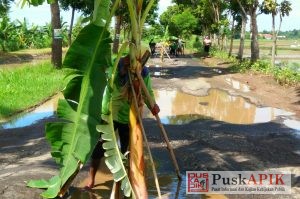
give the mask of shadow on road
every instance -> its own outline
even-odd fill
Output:
[[[149,70],[150,68],[151,76],[153,77],[157,77],[165,79],[177,78],[182,79],[191,79],[200,77],[204,77],[209,78],[214,76],[218,76],[228,74],[235,73],[226,68],[219,66],[210,67],[206,66],[203,65],[200,59],[191,59],[191,56],[186,55],[185,57],[180,57],[170,60],[166,60],[165,62],[161,63],[159,61],[155,60],[158,64],[150,65]]]

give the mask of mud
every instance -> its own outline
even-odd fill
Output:
[[[188,107],[185,111],[177,113],[184,116],[197,115],[193,120],[179,124],[168,123],[164,125],[176,155],[182,175],[184,176],[186,171],[258,170],[267,170],[272,169],[292,171],[292,195],[230,195],[222,196],[210,195],[200,197],[202,198],[299,198],[300,192],[300,137],[297,122],[295,128],[290,128],[284,124],[285,117],[275,117],[259,123],[248,122],[240,123],[230,121],[212,116],[207,116],[192,112],[192,107]],[[295,120],[299,121],[300,109],[300,88],[294,87],[284,87],[277,84],[271,77],[254,74],[231,74],[227,68],[228,64],[214,58],[198,59],[188,56],[184,57],[171,60],[166,59],[162,65],[157,57],[149,60],[149,68],[153,77],[153,87],[159,91],[174,91],[199,97],[206,97],[214,89],[218,89],[234,97],[242,97],[247,102],[256,107],[271,107],[284,110],[295,114],[291,116]],[[56,117],[49,117],[29,126],[20,128],[0,129],[0,198],[7,199],[23,199],[39,198],[42,190],[26,188],[26,181],[33,179],[49,178],[58,173],[57,166],[49,153],[51,149],[45,139],[44,126],[46,122],[55,121]],[[144,123],[150,146],[155,160],[164,198],[200,198],[199,196],[185,195],[185,183],[180,184],[178,192],[175,172],[167,149],[154,119],[149,115],[145,114]],[[97,186],[91,192],[85,192],[80,189],[86,182],[88,166],[86,164],[75,180],[66,198],[105,198],[109,195],[112,183],[110,173],[102,166],[98,178]],[[155,198],[155,188],[152,181],[151,173],[149,173],[149,192],[150,198]],[[200,106],[205,106],[209,103],[213,103],[211,98],[200,102]],[[220,112],[222,109],[216,109],[211,112]],[[241,86],[236,86],[238,81]],[[191,101],[185,101],[187,105]]]

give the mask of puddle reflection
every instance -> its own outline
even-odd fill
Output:
[[[173,90],[161,90],[155,92],[156,100],[159,105],[161,109],[160,115],[163,121],[169,122],[176,121],[175,118],[177,117],[182,118],[182,115],[187,115],[184,120],[188,122],[193,120],[197,119],[196,115],[203,115],[198,118],[207,117],[226,122],[240,124],[247,124],[268,122],[273,120],[280,116],[290,116],[294,114],[280,109],[269,107],[258,107],[248,102],[244,98],[237,96],[232,96],[225,92],[220,90],[215,89],[211,89],[208,96],[201,97],[197,97]],[[191,118],[190,121],[186,118]],[[184,121],[179,119],[180,122]]]
[[[269,107],[258,107],[255,105],[250,103],[242,97],[229,95],[227,92],[216,89],[211,89],[208,96],[199,97],[190,95],[174,90],[161,90],[155,91],[156,100],[159,105],[161,110],[160,115],[161,119],[164,124],[181,124],[188,123],[194,120],[204,118],[212,118],[216,120],[222,121],[235,124],[247,124],[264,123],[269,122],[278,118],[282,118],[285,125],[298,131],[300,127],[300,122],[292,117],[294,114],[290,112],[280,109]],[[150,112],[146,117],[152,117]]]
[[[234,80],[230,78],[226,78],[225,81],[226,79],[226,83],[232,86],[232,88],[239,90],[243,92],[248,92],[250,91],[250,87],[247,85],[240,82],[236,80]]]
[[[36,108],[32,111],[26,113],[22,113],[15,116],[14,116],[8,120],[10,121],[0,123],[0,129],[2,128],[4,129],[19,128],[27,126],[34,124],[40,120],[43,119],[53,116],[55,111],[57,108],[58,98],[63,98],[63,94],[59,94],[52,97],[52,98]]]

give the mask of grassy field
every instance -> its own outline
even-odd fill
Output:
[[[17,67],[0,69],[0,118],[4,118],[28,108],[33,106],[48,98],[48,97],[61,90],[65,85],[64,81],[64,77],[68,71],[64,70],[60,70],[54,69],[50,61],[42,61],[34,64],[30,63]]]
[[[300,61],[300,40],[278,40],[277,43],[277,56],[281,57],[288,56],[299,56],[298,58]],[[261,58],[270,56],[271,51],[273,43],[272,40],[261,39],[259,40],[260,56],[263,57]],[[246,56],[250,55],[250,50],[251,40],[245,40],[245,50],[244,52]],[[240,41],[238,40],[234,40],[233,47],[233,53],[237,53],[238,52],[239,44]]]

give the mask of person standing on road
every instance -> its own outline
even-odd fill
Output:
[[[130,100],[128,96],[128,88],[129,84],[128,69],[130,66],[130,59],[129,55],[128,55],[120,59],[118,66],[118,70],[115,82],[113,91],[111,95],[112,101],[112,114],[114,122],[114,129],[119,135],[121,147],[121,151],[123,154],[127,151],[129,144],[129,118],[130,104]],[[99,166],[101,158],[104,157],[104,153],[105,151],[102,146],[103,142],[99,140],[92,154],[91,159],[91,163],[89,171],[89,179],[88,183],[84,188],[90,189],[94,187],[96,173]],[[150,75],[149,71],[147,67],[143,67],[141,74],[143,78],[145,84],[153,100],[154,96],[151,83]],[[107,106],[109,98],[109,94],[106,88],[103,95],[102,109],[102,114],[109,114],[109,109]],[[159,105],[155,104],[152,108],[146,100],[146,105],[151,111],[153,115],[157,115],[160,111]]]
[[[209,54],[210,47],[212,42],[211,41],[209,37],[207,36],[206,35],[203,41],[204,49],[205,56],[206,58]]]

